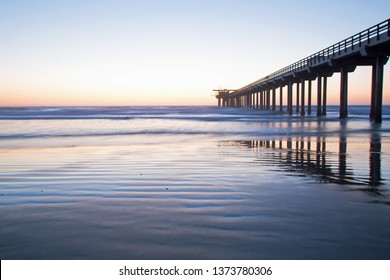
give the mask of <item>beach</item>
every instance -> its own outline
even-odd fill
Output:
[[[390,259],[390,107],[383,106],[383,124],[376,124],[369,122],[369,106],[349,106],[349,119],[339,120],[337,106],[329,106],[327,116],[289,116],[285,113],[240,108],[196,107],[0,107],[0,259],[269,259]]]

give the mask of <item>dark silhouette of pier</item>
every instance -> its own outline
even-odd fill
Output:
[[[340,107],[339,118],[346,118],[348,114],[348,73],[353,72],[357,66],[372,66],[372,77],[371,100],[370,118],[376,122],[382,122],[383,75],[384,67],[390,54],[390,19],[378,24],[333,45],[294,63],[236,90],[224,89],[217,91],[218,106],[243,107],[276,111],[278,106],[280,111],[283,111],[283,88],[287,85],[287,110],[289,114],[293,115],[293,86],[296,85],[295,98],[296,112],[302,116],[312,113],[312,81],[317,80],[317,117],[325,116],[327,111],[327,78],[332,76],[336,72],[340,73]],[[277,94],[279,94],[279,104],[277,104]]]

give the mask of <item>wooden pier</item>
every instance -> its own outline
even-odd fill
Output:
[[[390,19],[378,24],[348,38],[279,70],[236,90],[217,90],[218,106],[244,107],[265,110],[278,110],[283,111],[283,88],[287,85],[287,110],[289,114],[293,115],[293,87],[296,86],[295,94],[296,99],[295,104],[296,113],[303,115],[312,113],[312,81],[317,80],[317,117],[325,116],[327,111],[327,78],[332,76],[336,72],[340,73],[340,107],[339,118],[346,118],[348,114],[348,73],[353,72],[357,66],[372,66],[372,78],[370,118],[376,122],[382,122],[383,75],[384,71],[384,66],[387,62],[390,54]]]

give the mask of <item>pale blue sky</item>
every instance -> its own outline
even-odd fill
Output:
[[[388,18],[390,9],[390,1],[212,1],[127,1],[123,0],[99,1],[4,1],[0,0],[0,104],[32,104],[103,105],[212,104],[216,101],[209,95],[214,87],[238,88]]]

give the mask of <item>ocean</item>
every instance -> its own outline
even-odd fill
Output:
[[[224,259],[390,259],[390,107],[383,106],[383,124],[369,122],[369,106],[349,106],[349,118],[342,120],[338,119],[338,106],[329,106],[327,117],[289,115],[285,113],[239,108],[227,108],[208,106],[167,107],[0,107],[0,256],[2,260],[19,259]]]

